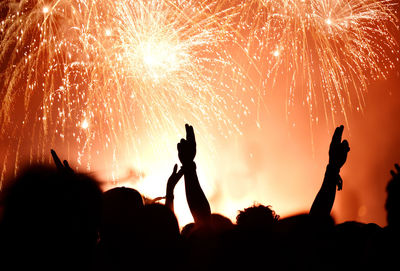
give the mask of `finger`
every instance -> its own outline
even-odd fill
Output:
[[[399,164],[395,164],[395,168],[397,169],[398,173],[400,173],[400,168]]]
[[[349,152],[350,150],[349,144],[347,140],[344,140],[342,143],[343,147],[346,152]]]
[[[177,170],[177,166],[178,168],[177,164],[175,164],[173,169],[173,173],[171,174],[176,174]]]
[[[184,147],[186,143],[185,144],[186,140],[185,139],[181,139],[179,143],[178,144],[178,152],[180,152],[184,150]]]
[[[187,124],[185,124],[186,138],[187,140],[190,132],[189,131],[189,125]]]
[[[184,173],[182,169],[180,169],[177,173],[176,175],[177,179],[178,180],[182,177]]]
[[[67,169],[69,171],[73,172],[73,171],[69,164],[67,160],[64,160],[63,163],[65,167],[65,169]]]
[[[177,145],[178,153],[182,153],[180,152],[184,151],[184,147],[186,140],[182,139],[181,140]]]
[[[391,173],[392,177],[396,177],[397,174],[392,170],[390,170],[390,175]]]
[[[51,149],[51,153],[53,160],[55,164],[58,169],[62,169],[63,167],[63,165],[61,161],[56,153],[53,149]]]
[[[336,128],[334,133],[332,137],[332,143],[336,144],[340,144],[344,127],[342,124],[341,126],[340,126]]]
[[[192,143],[195,142],[195,137],[193,127],[187,124],[185,125],[186,131],[186,137],[187,141],[192,142]]]
[[[181,151],[181,147],[182,149],[181,144],[182,143],[178,143],[177,146],[178,153],[182,152]]]

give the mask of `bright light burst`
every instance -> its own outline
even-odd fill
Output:
[[[1,113],[2,135],[18,135],[11,149],[16,152],[17,169],[19,152],[30,144],[34,147],[29,150],[31,158],[48,156],[49,147],[65,141],[67,152],[90,170],[95,155],[99,156],[98,161],[111,156],[113,161],[102,161],[109,168],[118,172],[118,163],[122,161],[132,161],[133,157],[140,157],[140,146],[143,141],[152,142],[152,148],[158,153],[164,146],[163,135],[179,135],[185,122],[195,123],[206,141],[211,138],[206,131],[211,126],[221,134],[227,134],[239,130],[237,118],[248,109],[240,102],[235,99],[232,90],[226,82],[239,82],[236,75],[239,70],[232,61],[224,46],[228,39],[228,33],[222,26],[229,23],[230,15],[221,11],[216,11],[215,4],[197,1],[151,0],[71,0],[47,1],[10,1],[7,7],[7,14],[1,23],[1,37],[2,45],[0,55],[2,73],[1,78]],[[79,155],[72,154],[75,149]]]

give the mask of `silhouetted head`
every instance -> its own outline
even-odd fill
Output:
[[[279,218],[279,217],[270,207],[272,206],[256,205],[256,204],[248,208],[244,209],[244,211],[240,211],[236,218],[236,223],[239,228],[247,229],[252,230],[252,229],[257,230],[270,230]]]
[[[234,225],[230,219],[220,214],[216,213],[212,213],[211,216],[211,221],[213,229],[218,233],[220,233],[232,230],[234,229]]]
[[[341,251],[341,256],[336,259],[336,265],[340,268],[346,267],[347,270],[362,269],[363,265],[369,261],[368,257],[373,255],[373,259],[379,257],[374,253],[369,255],[371,249],[374,245],[373,238],[381,235],[378,235],[381,229],[378,225],[371,223],[368,224],[355,221],[347,221],[342,223],[335,225],[332,237],[332,241],[334,251]],[[371,269],[371,266],[366,266],[368,270]]]
[[[127,270],[132,268],[132,263],[138,259],[143,248],[139,242],[139,236],[140,214],[144,204],[141,194],[136,190],[132,188],[122,187],[115,187],[103,193],[103,203],[102,220],[100,232],[100,241],[97,252],[96,270]]]
[[[188,237],[195,227],[195,226],[194,222],[192,222],[187,224],[182,228],[181,235],[185,238],[187,238]]]
[[[392,229],[400,230],[400,178],[394,177],[389,181],[389,182],[386,188],[387,196],[386,200],[385,207],[387,214],[387,218],[388,226]]]
[[[174,241],[180,236],[179,229],[179,225],[176,217],[174,213],[168,208],[164,205],[156,203],[153,204],[145,205],[142,211],[140,216],[141,224],[141,236],[145,238],[146,241],[150,242],[154,245],[158,244],[159,245],[165,244],[170,241]]]
[[[144,252],[141,256],[140,260],[140,264],[154,270],[161,268],[167,269],[170,267],[174,269],[183,261],[181,247],[181,242],[178,222],[176,216],[169,208],[161,204],[155,203],[153,204],[145,205],[141,211],[140,220],[140,244]]]
[[[97,241],[101,214],[102,195],[96,181],[86,175],[61,172],[51,167],[38,165],[27,168],[16,179],[11,181],[11,185],[6,191],[3,222],[7,255],[10,254],[9,260],[23,265],[31,261],[30,267],[37,265],[42,267],[50,263],[60,265],[66,262],[71,265],[81,264],[90,259]]]
[[[300,213],[282,218],[280,218],[274,230],[281,233],[299,233],[302,235],[307,232],[309,233],[313,232],[314,233],[329,231],[331,231],[335,225],[335,222],[332,216],[313,216],[306,213]]]
[[[186,224],[181,233],[185,243],[185,250],[188,262],[191,270],[225,270],[227,267],[225,263],[232,262],[232,256],[228,253],[232,251],[226,248],[233,248],[229,246],[235,242],[228,242],[230,235],[235,228],[230,219],[220,214],[212,213],[211,216],[210,223],[199,224],[193,223]]]
[[[129,230],[132,226],[136,224],[138,215],[140,211],[144,206],[143,199],[140,193],[136,190],[132,188],[122,187],[116,187],[104,192],[103,197],[103,203],[102,224],[101,233],[102,237],[109,235],[113,235],[117,231],[122,231]]]
[[[211,225],[201,227],[200,231],[211,231],[213,235],[214,234],[218,234],[230,231],[234,229],[234,225],[230,219],[220,214],[216,213],[212,213],[211,216]],[[198,228],[196,224],[192,222],[185,225],[181,231],[181,235],[185,238],[189,238],[192,233],[197,230],[198,230]]]

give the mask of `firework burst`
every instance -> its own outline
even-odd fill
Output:
[[[256,66],[262,82],[262,88],[270,91],[274,89],[287,89],[286,102],[288,111],[296,103],[308,103],[311,121],[318,120],[318,116],[324,115],[327,122],[331,121],[335,126],[335,117],[338,113],[344,116],[347,122],[346,109],[353,108],[362,111],[364,104],[364,94],[369,83],[378,79],[384,79],[399,60],[398,46],[392,33],[398,30],[398,20],[395,15],[395,5],[392,1],[386,0],[251,0],[238,3],[235,8],[240,11],[237,18],[238,40],[251,63]],[[318,104],[322,104],[323,110],[317,109]]]
[[[223,25],[229,23],[230,14],[215,10],[215,4],[192,1],[170,1],[132,0],[116,1],[108,0],[38,1],[10,1],[6,6],[7,13],[2,22],[1,29],[2,47],[0,53],[2,73],[1,112],[2,136],[15,136],[17,142],[12,142],[16,157],[16,170],[21,149],[28,148],[32,161],[37,157],[47,157],[49,145],[65,142],[68,153],[78,145],[77,155],[79,163],[85,163],[89,170],[93,155],[113,157],[114,166],[120,161],[136,155],[142,138],[146,136],[147,140],[162,147],[159,137],[170,132],[176,135],[185,122],[196,123],[199,128],[211,125],[221,133],[230,133],[238,130],[237,122],[230,117],[248,109],[233,97],[232,91],[225,82],[235,80],[235,66],[224,48],[229,36]],[[87,161],[81,160],[85,154]],[[235,113],[227,115],[228,111]]]

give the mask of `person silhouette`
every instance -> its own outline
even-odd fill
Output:
[[[390,172],[392,176],[391,180],[388,183],[386,188],[387,196],[385,204],[385,208],[387,215],[387,224],[388,222],[387,229],[394,233],[399,234],[400,230],[400,168],[399,164],[395,164],[395,170],[391,170]]]
[[[342,180],[340,176],[340,170],[346,161],[348,153],[350,149],[347,139],[342,141],[342,137],[344,126],[342,125],[335,129],[330,145],[329,152],[329,162],[326,169],[322,185],[315,198],[309,212],[310,215],[316,217],[329,217],[334,203],[336,192],[336,186],[339,191],[342,190]]]
[[[115,187],[103,193],[103,205],[100,232],[100,241],[97,250],[97,263],[96,269],[101,270],[125,270],[131,268],[135,259],[139,258],[142,251],[141,245],[139,243],[139,224],[141,212],[144,206],[144,201],[141,194],[136,190],[132,188],[122,187]]]
[[[24,169],[15,179],[10,181],[10,186],[5,189],[4,212],[2,223],[2,234],[1,238],[2,254],[2,270],[24,270],[28,269],[53,270],[88,270],[93,266],[95,247],[97,242],[101,216],[102,194],[96,180],[84,174],[61,171],[45,165],[33,165]]]
[[[194,161],[196,154],[196,144],[194,131],[192,126],[185,124],[186,134],[186,139],[181,139],[177,146],[179,159],[182,164],[182,170],[185,182],[185,190],[187,202],[195,223],[197,226],[208,225],[211,221],[211,211],[209,203],[200,185],[197,174],[196,169],[196,164]]]
[[[173,211],[165,205],[158,203],[152,203],[144,206],[141,210],[138,222],[138,229],[139,235],[138,244],[140,244],[142,252],[135,262],[139,264],[139,266],[146,266],[147,269],[152,270],[166,269],[169,270],[180,270],[186,267],[186,259],[180,232],[178,221]]]
[[[183,174],[185,182],[185,189],[187,202],[191,213],[194,219],[194,223],[187,224],[182,230],[182,236],[185,242],[186,254],[188,260],[188,264],[191,270],[212,270],[227,266],[222,264],[227,258],[225,241],[228,232],[234,230],[234,225],[229,218],[217,213],[211,213],[210,205],[201,187],[197,176],[195,159],[196,153],[196,141],[193,127],[187,124],[185,125],[186,135],[186,139],[181,139],[177,146],[179,159],[182,165],[181,170]]]
[[[394,164],[395,169],[390,171],[391,177],[386,187],[387,197],[384,205],[386,212],[387,226],[384,227],[375,248],[373,255],[376,261],[371,261],[370,265],[378,267],[386,270],[399,268],[400,262],[398,258],[398,250],[396,248],[400,242],[400,168],[399,164]]]
[[[239,213],[236,218],[236,225],[241,229],[248,231],[271,231],[276,222],[279,220],[279,215],[276,214],[274,210],[271,209],[271,206],[267,206],[260,204],[254,204],[254,205],[244,209],[243,211],[239,211]]]
[[[174,190],[176,185],[179,181],[183,175],[183,171],[181,170],[177,171],[178,167],[177,164],[175,164],[173,170],[173,171],[167,182],[166,194],[165,199],[165,204],[173,213],[174,211]]]

